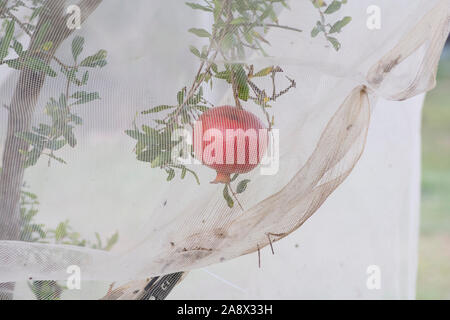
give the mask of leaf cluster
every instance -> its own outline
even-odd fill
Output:
[[[112,249],[119,239],[119,233],[117,232],[108,237],[103,241],[99,233],[95,232],[95,241],[82,238],[79,232],[74,231],[68,220],[62,221],[54,228],[48,228],[44,224],[35,222],[35,218],[38,213],[38,207],[39,203],[37,195],[29,191],[27,186],[24,185],[21,192],[20,203],[21,224],[20,241],[60,244],[72,245],[108,251]],[[45,280],[39,281],[29,281],[29,287],[38,300],[55,300],[59,299],[62,293],[67,288],[55,281]]]
[[[67,145],[73,148],[76,146],[77,142],[74,131],[75,127],[82,124],[82,118],[74,112],[74,108],[79,105],[85,104],[100,99],[99,92],[90,92],[78,89],[72,92],[68,92],[72,84],[78,87],[84,86],[88,83],[89,77],[89,68],[102,67],[106,65],[106,50],[100,50],[96,53],[86,57],[78,63],[79,57],[83,50],[84,38],[77,36],[72,40],[72,54],[74,62],[73,66],[61,65],[61,73],[66,77],[66,90],[60,94],[57,99],[51,97],[45,107],[45,113],[49,118],[49,123],[41,123],[33,127],[31,131],[17,133],[16,136],[26,141],[29,145],[29,150],[20,150],[25,158],[24,166],[28,167],[36,164],[38,160],[42,155],[46,155],[50,161],[55,160],[61,163],[65,163],[64,159],[54,154]]]
[[[332,23],[326,21],[327,17],[337,12],[343,5],[347,3],[347,0],[333,0],[329,5],[323,0],[311,0],[313,4],[318,10],[320,15],[320,20],[316,21],[316,26],[312,29],[311,33],[311,37],[315,38],[322,32],[326,39],[333,47],[337,51],[341,48],[341,44],[334,34],[340,33],[345,26],[350,23],[352,19],[350,16],[346,16]]]

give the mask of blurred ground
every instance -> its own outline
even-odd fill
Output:
[[[437,87],[427,94],[423,111],[422,134],[422,194],[421,217],[421,231],[419,247],[419,265],[417,295],[417,299],[450,299],[450,48],[443,55],[439,68]]]

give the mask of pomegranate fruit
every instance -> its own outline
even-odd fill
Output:
[[[253,114],[247,111],[231,106],[221,106],[210,109],[202,114],[196,122],[194,126],[193,142],[195,157],[205,165],[217,171],[216,179],[210,183],[230,183],[230,174],[237,173],[245,173],[251,171],[258,165],[262,158],[267,147],[267,129],[259,119]]]

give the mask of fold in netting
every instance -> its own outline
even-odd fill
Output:
[[[190,270],[230,259],[256,251],[287,236],[298,228],[317,211],[327,198],[349,175],[363,153],[370,121],[371,110],[378,98],[404,100],[432,89],[435,84],[437,65],[450,28],[450,1],[422,1],[416,0],[407,8],[381,0],[385,22],[379,32],[361,26],[367,16],[361,14],[371,1],[350,1],[342,13],[355,19],[342,34],[342,49],[338,54],[318,40],[311,40],[308,35],[286,35],[279,30],[270,31],[267,37],[272,46],[271,58],[252,56],[247,61],[276,61],[297,83],[298,90],[288,97],[280,100],[274,112],[280,134],[279,171],[276,175],[260,175],[258,170],[248,173],[251,183],[240,198],[244,212],[237,206],[230,209],[222,199],[222,188],[205,184],[201,186],[166,185],[165,179],[148,181],[157,184],[164,196],[154,201],[154,207],[149,208],[151,219],[142,221],[142,227],[125,240],[118,250],[109,252],[66,245],[43,244],[12,241],[0,241],[0,282],[47,279],[67,279],[67,265],[78,265],[83,271],[83,280],[135,280],[173,272]],[[305,21],[305,26],[314,24],[309,1],[291,3],[291,9],[280,12],[279,21]],[[134,217],[125,213],[117,225],[125,227]],[[110,92],[127,85],[126,79],[119,83],[111,83]],[[92,215],[85,225],[102,224],[101,219]],[[405,61],[416,61],[414,68],[404,68]],[[111,197],[111,201],[128,201],[123,198]],[[159,205],[160,200],[166,201],[168,205]],[[122,89],[126,100],[129,93]],[[171,62],[158,60],[158,64]]]

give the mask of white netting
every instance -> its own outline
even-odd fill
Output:
[[[68,265],[79,265],[84,280],[126,281],[206,266],[256,251],[290,234],[305,222],[350,173],[364,150],[371,110],[378,97],[395,100],[406,99],[433,88],[438,60],[449,31],[450,0],[377,1],[382,21],[381,30],[367,27],[369,1],[350,1],[328,17],[335,22],[349,15],[353,20],[334,36],[341,43],[338,51],[321,35],[311,37],[310,31],[321,17],[309,0],[288,1],[290,8],[275,7],[279,23],[300,29],[302,33],[276,27],[270,28],[265,36],[270,45],[263,44],[267,57],[248,48],[246,58],[225,59],[219,55],[214,58],[221,70],[223,63],[253,65],[255,72],[267,66],[279,66],[283,71],[277,83],[277,91],[282,90],[295,80],[295,86],[266,108],[274,120],[273,128],[279,131],[279,161],[275,174],[261,174],[264,165],[238,177],[250,180],[245,191],[237,195],[239,203],[230,208],[223,194],[224,185],[208,184],[216,176],[212,169],[196,164],[186,166],[198,173],[199,185],[189,171],[182,180],[179,171],[171,182],[166,181],[166,172],[136,159],[136,142],[125,131],[142,125],[157,126],[151,119],[163,119],[168,112],[140,115],[142,111],[158,105],[177,104],[176,94],[184,85],[189,90],[201,60],[189,52],[189,45],[194,44],[199,48],[209,42],[186,31],[192,27],[210,30],[214,19],[209,12],[194,10],[178,1],[134,1],[126,6],[116,1],[87,1],[81,12],[90,12],[81,28],[64,37],[56,37],[48,51],[64,63],[72,60],[71,46],[74,35],[82,35],[85,40],[82,55],[93,54],[100,49],[107,49],[107,66],[91,70],[87,85],[78,90],[100,93],[101,98],[87,104],[73,107],[84,123],[73,130],[77,140],[76,148],[65,147],[54,153],[68,164],[61,164],[54,158],[50,166],[44,156],[25,171],[24,180],[40,201],[36,223],[55,227],[62,221],[70,220],[73,230],[94,242],[96,231],[102,238],[117,231],[119,239],[110,251],[65,244],[29,242],[7,236],[16,223],[5,213],[12,203],[2,203],[0,254],[0,281],[47,280],[66,280]],[[25,84],[24,96],[16,96],[21,72],[5,64],[0,66],[1,103],[10,106],[0,111],[0,142],[3,152],[8,149],[7,127],[18,120],[11,117],[26,117],[35,126],[49,121],[47,103],[52,96],[56,99],[66,90],[66,75],[59,71],[55,78],[48,75],[34,102],[35,82]],[[233,89],[223,80],[212,87],[204,84],[204,98],[216,105],[234,105]],[[257,103],[241,101],[244,108],[265,122],[266,116]],[[259,87],[270,89],[273,81],[269,78],[253,79]],[[11,199],[15,188],[3,188],[0,197]],[[48,62],[54,70],[64,69],[56,60]],[[21,34],[18,38],[27,49],[27,34]],[[9,173],[2,170],[2,181],[11,181]],[[23,111],[31,106],[36,106],[34,112]],[[71,90],[75,92],[77,84],[71,83]],[[12,112],[12,104],[20,110]],[[4,59],[14,58],[14,52]],[[18,11],[19,16],[29,13]]]

